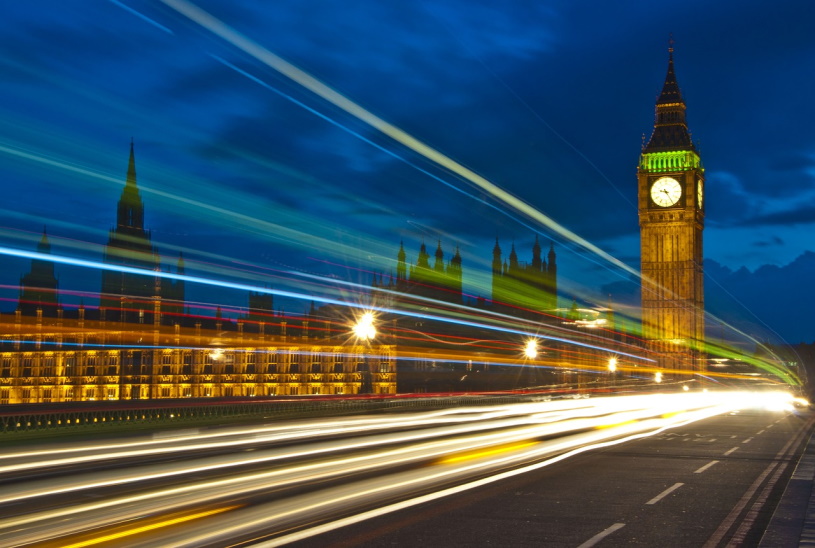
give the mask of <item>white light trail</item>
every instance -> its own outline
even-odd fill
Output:
[[[566,228],[525,202],[397,127],[392,125],[318,80],[227,25],[195,5],[185,0],[162,0],[163,3],[190,19],[267,66],[279,72],[310,91],[417,153],[458,175],[519,212],[549,228],[556,233],[601,257],[624,271],[639,277],[640,273],[583,238]]]
[[[345,477],[351,478],[345,484],[281,498],[272,503],[224,512],[199,523],[192,534],[167,531],[162,543],[178,547],[205,541],[219,544],[231,534],[246,534],[254,527],[286,529],[299,520],[319,519],[326,510],[354,512],[358,507],[406,496],[408,501],[375,512],[390,511],[478,486],[549,465],[580,452],[641,437],[737,409],[775,403],[792,396],[784,394],[722,393],[678,393],[539,402],[491,407],[485,410],[447,410],[411,416],[324,420],[302,425],[288,434],[308,434],[295,445],[261,450],[250,455],[235,452],[183,462],[158,463],[122,473],[112,470],[86,473],[73,479],[21,481],[4,492],[4,502],[27,500],[32,512],[0,519],[0,535],[16,544],[55,539],[82,531],[127,522],[139,529],[141,516],[177,512],[181,509],[230,500],[287,487]],[[131,487],[132,495],[105,496],[99,500],[36,511],[35,498],[129,482],[154,480],[178,474],[171,487]],[[374,426],[409,430],[311,442],[316,434],[341,431],[347,425],[351,434]],[[225,473],[230,467],[276,461],[275,466],[254,471]],[[167,440],[184,448],[197,434],[191,433]],[[415,492],[436,486],[441,490],[425,497],[411,498]],[[236,428],[231,434],[241,433],[256,437],[255,429]],[[229,438],[220,440],[225,448],[237,440]],[[508,467],[520,467],[510,472],[497,472]],[[453,480],[464,485],[448,487]],[[473,475],[486,478],[471,482]],[[440,426],[445,419],[452,424]]]

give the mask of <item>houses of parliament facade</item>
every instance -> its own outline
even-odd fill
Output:
[[[144,206],[137,183],[134,148],[132,141],[125,184],[117,205],[116,223],[104,248],[99,307],[62,307],[49,238],[44,230],[29,272],[21,276],[18,305],[13,313],[0,314],[0,404],[12,404],[139,399],[251,397],[352,394],[396,394],[398,351],[396,329],[370,342],[336,335],[350,328],[333,307],[313,308],[297,319],[275,313],[271,293],[249,293],[247,313],[235,320],[222,318],[219,309],[213,317],[192,316],[185,304],[184,258],[180,253],[175,263],[176,276],[152,276],[135,272],[162,271],[161,258],[144,225]],[[530,264],[519,261],[514,245],[506,261],[497,240],[493,252],[492,300],[466,304],[462,289],[462,259],[459,251],[447,262],[439,241],[433,265],[423,242],[415,264],[408,265],[403,244],[398,250],[396,276],[374,276],[371,299],[375,302],[382,288],[398,295],[399,306],[418,298],[451,303],[522,310],[533,314],[556,306],[556,254],[551,246],[545,259],[536,239]],[[400,391],[415,391],[415,386],[400,386]]]

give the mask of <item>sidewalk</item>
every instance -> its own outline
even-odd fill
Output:
[[[801,546],[815,548],[815,434],[810,434],[806,447],[794,471],[759,545],[762,548],[777,548]]]

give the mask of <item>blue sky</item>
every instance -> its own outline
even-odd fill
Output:
[[[705,257],[731,270],[759,271],[764,264],[784,267],[815,248],[815,108],[812,103],[815,7],[810,0],[700,2],[636,2],[508,1],[499,3],[447,0],[405,2],[285,0],[268,3],[209,0],[196,3],[221,22],[389,122],[518,197],[628,265],[639,267],[636,166],[643,134],[650,135],[655,101],[665,76],[668,36],[673,33],[677,77],[687,105],[689,125],[707,169]],[[181,250],[192,264],[249,269],[253,283],[281,285],[280,270],[336,275],[367,283],[369,276],[353,269],[390,271],[401,239],[412,261],[422,239],[434,248],[438,239],[448,254],[460,245],[465,265],[465,289],[485,296],[492,245],[498,236],[506,255],[513,240],[523,260],[529,260],[535,232],[558,249],[561,279],[585,296],[603,298],[600,287],[628,278],[460,179],[311,93],[263,63],[158,1],[33,1],[6,5],[0,25],[0,181],[5,199],[0,204],[0,235],[7,246],[32,249],[44,225],[59,252],[92,257],[106,240],[124,180],[129,143],[133,137],[148,229],[169,266]],[[65,269],[59,270],[62,288],[98,290],[98,275]],[[794,272],[789,272],[789,291],[808,310],[815,304],[814,290]],[[780,319],[771,327],[792,342],[815,339],[795,321]],[[1,283],[16,284],[27,263],[8,258]],[[207,300],[205,289],[190,289],[192,298]]]

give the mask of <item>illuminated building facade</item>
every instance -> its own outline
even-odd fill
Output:
[[[638,205],[641,241],[642,301],[643,336],[650,348],[661,356],[661,367],[673,369],[695,370],[702,367],[701,353],[704,345],[704,316],[702,234],[704,226],[704,171],[699,154],[692,141],[685,117],[686,107],[676,80],[671,46],[667,73],[662,91],[657,101],[653,134],[641,152],[638,170]]]
[[[35,403],[100,400],[362,394],[396,393],[396,354],[394,345],[359,344],[359,340],[343,343],[310,335],[307,319],[291,326],[287,337],[286,322],[274,314],[271,294],[250,292],[248,313],[235,322],[222,319],[219,309],[214,318],[195,318],[184,313],[184,282],[112,269],[103,271],[99,309],[65,309],[59,304],[54,262],[43,259],[33,259],[30,272],[21,277],[18,307],[13,314],[0,314],[0,404]],[[161,259],[144,224],[144,208],[137,184],[134,151],[131,143],[126,182],[118,203],[116,227],[110,231],[104,257],[105,264],[158,272]],[[52,249],[44,232],[36,251],[48,255]],[[179,255],[176,273],[185,274],[184,259]]]
[[[0,404],[142,399],[288,396],[309,395],[392,394],[396,392],[396,351],[393,345],[328,344],[305,337],[267,336],[244,332],[242,323],[235,332],[225,332],[219,324],[214,329],[190,328],[178,326],[150,326],[84,319],[84,310],[80,309],[78,319],[31,317],[0,315],[0,338],[6,342],[0,345]]]

